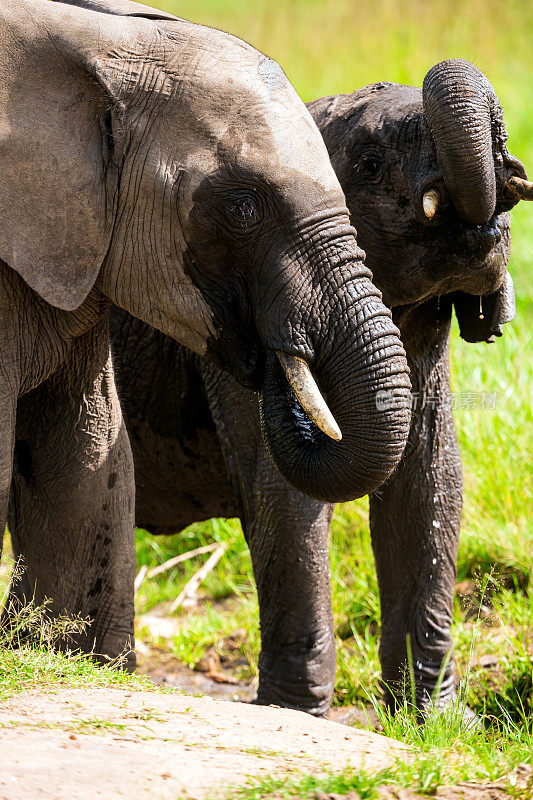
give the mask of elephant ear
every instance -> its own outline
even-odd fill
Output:
[[[494,342],[496,336],[502,336],[502,326],[513,319],[515,315],[515,299],[513,282],[510,273],[506,272],[505,280],[500,289],[491,294],[482,296],[480,301],[480,296],[457,292],[452,295],[455,311],[458,320],[461,337],[468,342]],[[480,320],[480,312],[484,318]]]
[[[54,0],[54,1],[87,9],[120,16],[138,16],[153,20],[164,20],[177,21],[177,17],[166,12],[155,9],[130,0]]]
[[[1,42],[0,47],[0,233],[0,258],[20,274],[26,283],[52,305],[69,311],[81,304],[93,285],[110,243],[118,181],[110,130],[109,97],[91,74],[79,53],[78,42],[80,21],[72,17],[83,12],[39,0],[35,2],[7,0],[0,9]],[[85,29],[86,40],[100,33],[89,25]]]
[[[79,6],[46,0],[5,0],[0,6],[0,169],[0,258],[20,274],[24,281],[52,306],[71,311],[81,304],[93,286],[109,248],[115,217],[121,155],[122,117],[124,110],[125,65],[128,58],[144,52],[145,46],[156,34],[156,23],[138,17],[144,8],[134,3],[79,2]],[[132,18],[103,13],[115,8],[133,8]],[[148,8],[151,16],[167,18]]]

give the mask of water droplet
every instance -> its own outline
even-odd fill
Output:
[[[440,522],[434,519],[432,523],[435,528],[440,528]]]
[[[435,566],[437,562],[437,560],[438,559],[434,558],[433,557],[432,562]]]

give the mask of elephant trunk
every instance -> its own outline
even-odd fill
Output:
[[[478,225],[489,221],[495,212],[497,188],[496,167],[495,160],[505,147],[507,136],[503,123],[503,112],[495,91],[481,71],[468,61],[457,59],[452,59],[436,64],[427,74],[423,83],[423,102],[424,114],[434,141],[445,184],[458,214],[466,222]]]
[[[261,426],[265,443],[274,462],[287,480],[301,492],[326,502],[343,502],[373,492],[386,480],[401,458],[408,433],[410,418],[410,385],[404,351],[389,311],[382,303],[380,294],[370,281],[366,268],[353,269],[353,263],[332,268],[333,258],[327,261],[328,252],[322,252],[323,279],[314,293],[326,323],[313,337],[313,354],[304,370],[308,388],[316,384],[318,395],[317,404],[323,398],[324,406],[316,419],[320,429],[310,419],[316,406],[312,402],[306,414],[299,383],[292,376],[300,377],[301,358],[272,349],[268,352],[264,381],[260,397]]]

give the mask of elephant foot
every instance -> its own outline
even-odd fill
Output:
[[[429,715],[438,710],[448,708],[456,699],[454,664],[450,661],[444,675],[440,675],[440,670],[436,664],[425,665],[418,659],[414,667],[414,675],[410,675],[407,665],[403,663],[394,669],[394,677],[390,677],[392,671],[384,669],[382,682],[384,705],[393,716],[403,709],[412,710],[414,701],[417,714],[421,722],[425,721]]]
[[[307,643],[293,643],[277,653],[267,653],[263,648],[259,661],[259,685],[256,703],[263,705],[275,705],[302,711],[318,717],[325,715],[330,708],[333,696],[335,673],[335,648],[333,638],[328,634],[315,639],[311,646]]]
[[[272,682],[261,677],[257,696],[253,704],[276,706],[305,712],[317,717],[321,717],[326,715],[331,705],[333,694],[333,684],[323,685],[314,685],[288,684],[285,679],[282,685],[279,681]]]

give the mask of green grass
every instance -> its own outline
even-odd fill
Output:
[[[12,615],[9,629],[0,629],[0,702],[16,694],[33,689],[54,690],[63,685],[71,688],[100,687],[109,687],[135,689],[146,689],[152,686],[145,678],[125,673],[120,669],[120,659],[102,667],[89,655],[70,652],[66,648],[62,653],[53,649],[58,641],[78,632],[84,628],[85,620],[67,618],[51,619],[48,613],[48,603],[39,606],[33,602]],[[7,604],[9,580],[14,564],[13,559],[4,551],[0,576],[0,609]],[[7,535],[5,539],[8,546]]]
[[[501,696],[486,694],[483,712],[492,723],[483,731],[467,712],[468,680],[461,686],[456,703],[429,717],[421,726],[412,705],[407,700],[394,717],[382,707],[374,694],[368,694],[383,734],[407,744],[411,750],[403,757],[397,757],[393,766],[377,772],[351,769],[321,777],[308,775],[275,777],[264,779],[250,779],[245,786],[231,792],[228,796],[237,800],[259,800],[263,798],[316,798],[318,793],[337,793],[342,795],[355,791],[361,800],[379,798],[378,788],[382,786],[404,787],[424,795],[433,796],[439,786],[451,786],[464,782],[476,783],[482,786],[495,781],[513,797],[529,800],[533,799],[533,773],[531,766],[533,747],[532,681],[533,665],[532,655],[523,650],[523,686],[527,685],[528,698],[518,706],[513,695],[519,688],[514,680],[509,679]],[[524,784],[516,785],[521,772]],[[504,694],[509,703],[505,704]]]
[[[361,770],[347,770],[341,773],[333,773],[321,778],[310,775],[295,777],[273,777],[265,779],[250,779],[246,786],[237,788],[226,795],[229,800],[280,800],[302,798],[315,799],[319,797],[325,800],[332,794],[336,797],[359,798],[363,800],[378,800],[384,796],[377,791],[384,786],[414,791],[424,796],[433,797],[438,786],[447,785],[451,786],[464,781],[473,782],[482,787],[487,781],[486,773],[490,774],[494,770],[472,767],[471,760],[460,769],[449,768],[438,762],[438,754],[429,747],[426,752],[417,754],[412,761],[398,761],[396,766],[376,772]],[[508,797],[520,800],[531,800],[533,793],[531,781],[527,779],[526,786],[516,789],[517,771],[510,769],[507,778],[498,780],[498,786],[505,790]],[[479,748],[474,740],[471,751],[482,758],[486,756],[488,767],[494,761],[488,747]],[[501,768],[494,773],[494,778],[500,778]],[[466,754],[462,751],[453,755],[463,758]],[[398,795],[387,794],[386,798]]]

